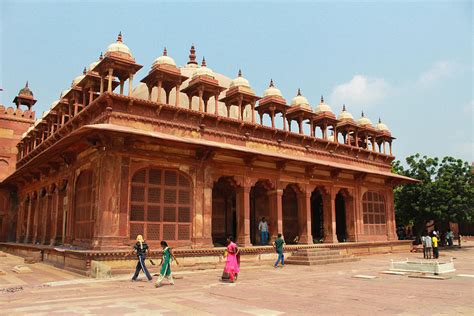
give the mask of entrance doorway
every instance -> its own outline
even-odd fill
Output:
[[[312,236],[313,240],[319,241],[324,238],[324,229],[323,206],[323,201],[321,191],[317,189],[312,192],[311,199],[311,220]]]
[[[345,198],[341,192],[339,192],[336,196],[336,202],[335,200],[336,208],[336,232],[337,238],[339,242],[345,242],[347,239],[346,218],[346,203]]]
[[[236,240],[237,226],[236,203],[236,183],[232,177],[221,177],[218,181],[214,183],[212,194],[212,234],[213,244],[216,246],[224,246],[227,238],[231,234]]]
[[[261,237],[258,228],[259,223],[263,216],[265,217],[268,224],[270,215],[269,202],[268,191],[271,187],[271,184],[267,181],[259,181],[251,188],[250,195],[250,239],[252,244],[255,245],[261,244]]]

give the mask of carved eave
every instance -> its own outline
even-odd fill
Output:
[[[267,96],[260,99],[258,105],[256,106],[256,110],[260,112],[260,111],[265,112],[272,111],[272,109],[276,113],[286,113],[289,108],[289,107],[286,103],[285,99],[279,96]]]
[[[254,103],[260,99],[261,98],[257,96],[252,92],[245,89],[242,89],[242,87],[233,87],[229,89],[228,89],[225,97],[218,100],[224,103],[234,103],[241,98],[242,102],[242,104],[249,104]]]
[[[341,129],[358,130],[359,128],[359,126],[355,121],[351,120],[345,120],[343,121],[339,121],[336,127],[337,127],[338,130]]]
[[[20,94],[16,96],[13,101],[14,104],[19,104],[26,105],[30,107],[32,107],[37,101],[34,97],[29,95]]]
[[[287,119],[294,119],[298,118],[307,119],[312,119],[315,115],[313,111],[303,106],[298,105],[296,106],[290,106],[287,111],[286,115]]]
[[[94,90],[95,92],[99,92],[100,88],[100,83],[101,79],[99,75],[96,71],[90,71],[85,74],[85,76],[76,86],[80,87],[87,90],[90,89]],[[120,84],[118,81],[114,80],[112,82],[112,90],[114,90]]]
[[[130,74],[134,74],[144,66],[137,64],[133,58],[127,58],[122,55],[117,53],[111,52],[104,57],[93,69],[100,75],[108,75],[109,69],[113,68],[113,76],[117,77],[121,80],[125,80],[129,78]]]
[[[225,90],[226,88],[219,85],[218,80],[208,76],[202,75],[194,78],[190,81],[188,86],[180,91],[188,95],[195,95],[198,93],[199,89],[203,89],[204,92],[210,93],[213,95],[221,92]]]
[[[162,81],[162,87],[166,90],[170,90],[177,85],[182,83],[189,78],[186,76],[182,75],[180,69],[175,66],[166,64],[160,64],[153,67],[147,75],[140,81],[144,83],[149,87],[153,87],[157,85],[158,81]]]
[[[331,112],[321,112],[319,113],[315,113],[315,115],[313,117],[313,123],[317,125],[321,123],[325,123],[329,125],[336,125],[338,124],[338,120],[337,120],[335,115]]]

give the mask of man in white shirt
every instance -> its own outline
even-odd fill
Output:
[[[267,245],[268,243],[268,224],[265,218],[266,217],[262,217],[261,221],[259,222],[258,229],[260,231],[261,241],[261,245]]]

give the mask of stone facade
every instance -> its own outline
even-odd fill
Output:
[[[141,68],[123,43],[121,35],[100,60],[75,79],[72,85],[18,144],[17,170],[4,181],[2,185],[14,188],[14,199],[19,203],[11,209],[17,216],[14,242],[50,245],[65,244],[87,249],[106,250],[128,248],[139,233],[154,247],[164,238],[174,247],[201,248],[223,243],[227,235],[234,235],[241,247],[260,243],[257,226],[262,215],[268,218],[271,238],[282,232],[288,243],[310,244],[315,241],[328,243],[396,240],[393,195],[392,186],[412,179],[391,173],[391,146],[393,138],[382,125],[373,126],[364,116],[357,122],[347,115],[336,117],[322,99],[315,112],[300,92],[288,106],[272,83],[263,98],[257,97],[241,74],[225,88],[205,63],[198,68],[191,53],[188,66],[196,69],[189,79],[166,53],[156,60],[149,73],[142,81],[149,89],[145,97],[134,96],[132,81],[137,70]],[[272,127],[257,122],[256,114],[271,116]],[[283,130],[274,126],[277,112],[285,122]],[[290,132],[292,121],[297,121],[299,132]],[[305,133],[304,123],[309,123],[311,133]],[[187,99],[187,108],[180,105],[180,99]],[[124,93],[124,84],[129,81],[128,93]]]

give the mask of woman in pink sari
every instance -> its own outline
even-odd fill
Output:
[[[223,277],[222,275],[222,280],[229,280],[233,283],[236,279],[239,272],[240,272],[239,261],[239,251],[237,246],[234,242],[231,236],[227,240],[227,247],[226,251],[227,253],[226,260],[226,264],[224,270]]]

